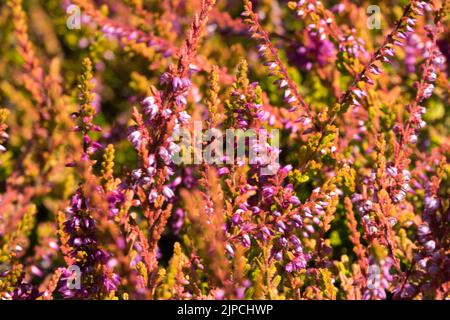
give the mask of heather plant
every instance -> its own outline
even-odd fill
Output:
[[[113,299],[450,299],[450,151],[449,0],[356,1],[184,0],[4,0],[0,6],[0,299]]]

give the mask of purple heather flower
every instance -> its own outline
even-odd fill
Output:
[[[425,249],[428,251],[434,251],[436,247],[436,245],[435,241],[431,240],[430,240],[425,243]]]
[[[218,170],[218,175],[221,176],[225,175],[225,174],[229,173],[229,169],[227,167],[223,167]]]
[[[292,205],[297,206],[301,204],[300,199],[299,201],[298,197],[294,196],[291,196],[290,199],[291,204],[294,204]]]
[[[275,193],[275,187],[269,186],[264,186],[262,190],[263,197],[267,199],[271,199]]]
[[[437,210],[438,206],[439,208],[439,203],[437,199],[433,197],[426,197],[424,201],[426,209],[432,211]]]
[[[297,48],[293,50],[288,51],[288,57],[291,63],[298,66],[303,69],[308,70],[312,69],[312,63],[315,62],[321,67],[323,67],[329,63],[334,59],[335,55],[335,50],[334,46],[332,42],[326,39],[320,39],[320,37],[316,36],[309,35],[304,45]]]
[[[28,283],[21,283],[21,284],[17,286],[17,287],[12,294],[12,299],[15,300],[36,300],[41,294],[37,288],[33,285]]]
[[[228,253],[232,256],[234,256],[234,250],[230,244],[226,244],[225,248]]]
[[[128,138],[133,145],[136,149],[139,149],[142,143],[142,137],[141,133],[137,130],[136,131],[132,131],[128,136]]]
[[[174,197],[174,193],[171,188],[170,188],[166,186],[163,187],[163,192],[164,196],[168,199],[172,199],[170,198]]]
[[[430,98],[433,93],[434,89],[434,85],[432,84],[428,84],[426,88],[424,89],[423,93],[423,97],[426,99]]]
[[[171,155],[167,150],[166,148],[162,147],[160,147],[159,150],[159,155],[165,164],[168,165],[171,163]]]

